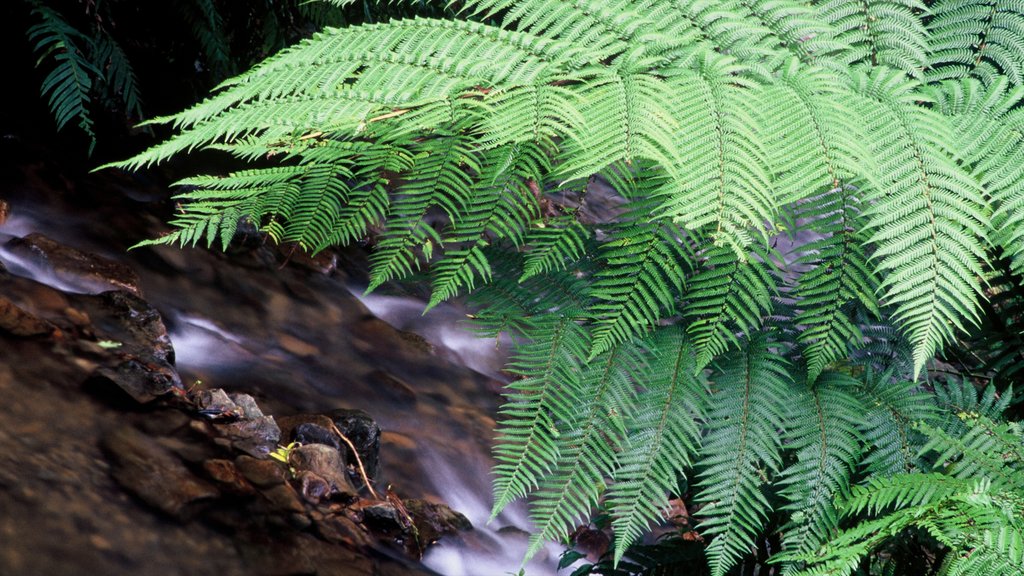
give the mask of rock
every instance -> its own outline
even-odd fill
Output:
[[[7,220],[10,214],[10,206],[8,202],[0,198],[0,226],[2,226]],[[0,269],[2,269],[2,265],[0,265]]]
[[[275,449],[280,439],[280,430],[273,418],[269,416],[262,417],[223,424],[214,424],[218,432],[230,440],[232,447],[258,458],[266,457]]]
[[[357,495],[357,490],[349,479],[346,464],[339,450],[323,444],[309,444],[293,449],[290,461],[301,483],[303,497],[315,504],[323,500],[334,498],[351,499]]]
[[[265,489],[261,491],[272,512],[288,515],[295,513],[301,514],[305,514],[305,507],[295,490],[287,484],[283,484]]]
[[[104,257],[64,245],[40,233],[32,233],[22,238],[14,238],[6,244],[11,251],[51,268],[58,278],[88,291],[97,292],[112,290],[124,290],[137,295],[141,293],[139,286],[139,277],[131,267]]]
[[[111,383],[124,392],[137,402],[143,404],[148,403],[171,392],[184,390],[178,373],[168,364],[158,361],[147,362],[144,358],[128,354],[119,354],[114,358],[120,358],[111,366],[101,366],[95,370],[91,379],[93,383]]]
[[[236,468],[242,475],[247,480],[257,487],[265,488],[286,483],[286,471],[283,466],[272,460],[263,460],[244,455],[240,455],[235,459],[234,464]]]
[[[224,459],[208,459],[203,464],[203,468],[210,478],[218,484],[225,492],[236,495],[250,496],[256,494],[256,490],[250,483],[241,473],[232,461]]]
[[[434,542],[442,537],[473,529],[472,523],[462,514],[443,504],[414,499],[408,499],[403,502],[406,510],[412,518],[419,532],[421,542],[425,545]]]
[[[337,434],[325,427],[312,423],[303,423],[295,427],[293,437],[294,441],[304,445],[313,444],[320,444],[332,447],[337,450],[347,450],[347,445],[339,438]]]
[[[288,334],[281,334],[278,338],[278,343],[282,349],[296,356],[303,357],[311,357],[319,354],[320,350],[315,346]]]
[[[231,394],[230,399],[241,411],[241,417],[247,419],[256,419],[264,417],[264,414],[257,404],[252,396],[248,394]]]
[[[7,298],[0,296],[0,330],[15,336],[24,337],[47,336],[54,332],[55,327],[47,321],[37,317],[19,307]]]
[[[243,409],[238,406],[223,389],[217,389],[201,390],[194,394],[194,402],[198,413],[211,419],[233,419],[242,417],[244,413]]]
[[[175,360],[173,346],[162,317],[156,309],[136,294],[123,291],[107,291],[98,296],[101,308],[118,322],[116,338],[139,346],[154,358],[173,365]]]
[[[343,515],[333,514],[314,521],[316,528],[319,535],[329,542],[343,545],[353,548],[363,548],[368,549],[373,546],[373,540],[359,525],[349,518]]]
[[[394,403],[405,406],[410,406],[416,403],[417,399],[416,391],[408,384],[399,378],[383,370],[374,370],[366,376],[367,382],[372,386],[374,390],[379,392]]]
[[[123,427],[105,435],[101,443],[112,463],[112,476],[124,488],[149,505],[179,520],[185,520],[191,517],[203,501],[215,499],[220,495],[215,487],[194,475],[169,451],[151,438],[131,427]]]
[[[328,414],[339,431],[347,437],[354,445],[361,461],[367,476],[372,479],[376,478],[379,472],[379,460],[381,429],[370,415],[361,410],[336,409]],[[347,461],[355,466],[355,458],[350,456]]]
[[[282,437],[286,442],[299,441],[296,437],[299,427],[303,424],[309,423],[314,424],[324,429],[329,429],[333,422],[328,416],[320,414],[297,414],[289,416],[277,416],[276,420],[282,432]]]

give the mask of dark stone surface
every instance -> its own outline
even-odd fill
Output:
[[[379,426],[371,416],[362,410],[339,409],[330,412],[329,415],[340,432],[346,436],[355,447],[368,478],[374,479],[379,475],[380,467],[380,457],[381,431]],[[355,459],[349,455],[348,462],[354,466]]]
[[[287,480],[287,472],[284,466],[275,461],[266,459],[262,460],[246,455],[240,455],[234,461],[235,466],[244,477],[250,482],[256,486],[261,487],[269,487],[284,484]]]
[[[112,462],[112,475],[120,485],[149,505],[179,520],[187,519],[196,513],[198,504],[219,497],[219,492],[215,487],[192,474],[177,457],[149,436],[131,427],[122,427],[104,436],[102,443]]]
[[[357,494],[357,490],[350,482],[346,464],[339,450],[323,444],[308,444],[294,449],[291,453],[290,462],[296,471],[301,483],[303,496],[312,503],[319,503],[322,499],[339,498],[343,500],[352,500]]]
[[[264,416],[248,420],[240,420],[223,424],[215,424],[216,429],[224,436],[230,440],[232,447],[255,457],[262,458],[270,454],[276,447],[280,439],[280,430],[273,418],[269,416]]]
[[[46,336],[51,334],[56,329],[52,324],[24,310],[5,297],[0,296],[0,329],[12,335],[23,337]]]
[[[22,238],[14,238],[7,243],[7,248],[21,256],[50,268],[57,277],[90,291],[98,292],[106,290],[125,290],[136,294],[140,294],[139,277],[131,267],[95,254],[62,244],[40,233],[31,233]]]

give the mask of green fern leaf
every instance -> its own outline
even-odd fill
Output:
[[[863,418],[864,408],[860,401],[851,394],[858,382],[851,377],[840,373],[830,372],[822,375],[811,388],[803,392],[791,406],[792,423],[788,432],[787,448],[796,452],[796,462],[783,471],[779,484],[782,488],[781,493],[789,502],[783,508],[791,512],[790,521],[783,529],[783,546],[786,551],[811,552],[828,540],[838,528],[839,514],[834,503],[848,492],[852,475],[861,453],[859,426]]]
[[[1014,0],[941,0],[931,5],[928,25],[929,45],[927,80],[933,82],[953,78],[975,77],[987,84],[1007,80],[1016,87],[1024,83],[1024,5]]]
[[[722,576],[751,548],[755,536],[762,528],[770,510],[769,502],[762,490],[769,476],[779,471],[781,464],[781,447],[780,432],[783,428],[782,414],[790,384],[785,363],[772,352],[764,338],[756,335],[743,349],[729,356],[722,364],[722,371],[713,377],[711,404],[707,416],[709,430],[704,440],[698,465],[699,475],[697,502],[703,503],[701,529],[704,534],[714,538],[706,550],[712,576]]]
[[[955,162],[950,146],[952,135],[948,122],[940,115],[910,103],[925,96],[914,92],[915,84],[890,71],[879,69],[870,74],[856,76],[858,91],[878,103],[866,121],[882,165],[883,177],[892,184],[871,197],[873,207],[868,216],[877,249],[873,255],[885,275],[881,286],[888,304],[895,307],[894,316],[907,332],[914,349],[914,367],[915,377],[939,348],[953,338],[955,331],[964,329],[963,320],[977,322],[977,299],[980,295],[981,262],[985,260],[987,206],[977,181]]]
[[[703,369],[716,357],[738,344],[740,338],[736,333],[751,334],[760,328],[763,318],[771,309],[771,299],[775,292],[775,284],[770,275],[771,266],[768,254],[751,250],[758,257],[745,262],[737,259],[733,251],[725,247],[709,249],[705,257],[702,270],[692,278],[686,296],[688,303],[682,313],[689,321],[687,331],[697,352],[697,369]]]
[[[670,495],[677,492],[678,480],[690,466],[700,444],[700,430],[697,423],[702,418],[708,395],[703,377],[695,369],[695,356],[681,329],[670,327],[658,330],[651,342],[657,356],[649,360],[649,367],[644,379],[645,390],[637,398],[637,410],[626,420],[629,433],[617,458],[618,466],[614,474],[614,483],[608,491],[607,501],[613,517],[612,527],[615,533],[614,563],[618,564],[629,546],[639,538],[650,523],[662,519]]]
[[[529,332],[533,342],[521,346],[509,364],[508,371],[521,378],[508,385],[507,401],[500,410],[502,419],[497,431],[494,454],[496,460],[494,488],[495,500],[491,515],[492,519],[509,504],[536,489],[542,479],[550,473],[560,454],[557,440],[564,425],[559,419],[575,409],[574,400],[569,391],[579,386],[581,364],[586,355],[586,335],[572,317],[563,316],[558,318],[548,317],[534,325]]]
[[[102,72],[90,62],[88,55],[92,48],[92,40],[74,28],[55,10],[34,0],[29,0],[33,14],[41,21],[27,29],[27,35],[40,62],[52,57],[57,66],[44,78],[41,88],[41,94],[47,101],[59,131],[70,121],[76,119],[79,127],[91,140],[90,153],[95,145],[96,138],[92,128],[93,123],[88,106],[90,102],[94,81],[103,77]]]

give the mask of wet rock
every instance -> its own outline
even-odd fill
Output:
[[[282,438],[289,442],[294,442],[308,443],[302,441],[297,438],[299,427],[304,424],[314,424],[323,429],[329,429],[334,423],[328,416],[320,414],[297,414],[288,416],[277,416],[276,420],[282,432]]]
[[[315,346],[291,335],[287,334],[283,334],[278,337],[278,343],[282,349],[296,356],[303,357],[309,357],[314,356],[320,353],[319,349]]]
[[[194,394],[194,401],[196,409],[199,414],[211,419],[235,419],[243,416],[244,412],[229,396],[224,390],[220,388],[216,389],[202,390]]]
[[[179,392],[184,390],[178,372],[165,363],[127,354],[119,354],[120,361],[115,361],[113,366],[102,366],[96,369],[91,379],[93,384],[111,383],[140,404],[148,403],[171,392]]]
[[[174,365],[174,350],[162,316],[155,308],[136,294],[123,291],[109,291],[98,295],[101,309],[117,321],[120,334],[115,334],[116,337],[139,346],[155,359]]]
[[[160,435],[164,436],[173,434],[187,427],[191,420],[190,416],[177,409],[164,409],[149,413],[139,423],[140,428],[145,432],[152,435]]]
[[[369,534],[355,522],[344,515],[330,515],[317,519],[314,522],[318,534],[328,542],[345,545],[354,548],[369,548],[373,546],[373,541]]]
[[[241,412],[241,417],[247,419],[257,419],[265,416],[252,396],[248,394],[231,394],[230,398]]]
[[[340,432],[346,436],[354,445],[367,475],[371,479],[376,478],[379,472],[379,460],[381,431],[378,425],[369,414],[361,410],[338,409],[331,411],[329,415]],[[355,464],[355,458],[349,455],[348,462]]]
[[[408,384],[399,378],[384,370],[374,370],[367,375],[366,379],[373,389],[394,403],[405,406],[410,406],[416,403],[417,399],[416,391]]]
[[[151,438],[133,428],[124,427],[107,434],[102,438],[102,445],[112,463],[112,476],[124,488],[146,503],[179,520],[186,520],[196,512],[201,502],[219,497],[219,492],[215,487],[194,475],[169,451]]]
[[[108,290],[125,290],[138,295],[140,292],[138,276],[132,268],[124,264],[97,255],[64,245],[40,233],[32,233],[22,238],[16,238],[9,241],[6,245],[11,251],[52,269],[58,278],[88,290],[98,292]]]
[[[53,333],[55,327],[47,321],[37,317],[19,307],[5,297],[0,296],[0,330],[15,336],[24,337],[45,336]]]
[[[305,507],[296,491],[290,485],[283,484],[265,489],[261,491],[271,512],[288,515],[292,513],[305,514]]]
[[[0,198],[0,225],[3,225],[7,220],[10,214],[10,204],[6,201]],[[0,270],[2,270],[2,265],[0,265]]]
[[[231,460],[221,459],[210,459],[203,462],[203,468],[209,477],[220,486],[223,491],[231,494],[248,496],[256,493],[255,489],[250,483],[242,474]]]
[[[269,416],[264,416],[247,420],[240,420],[224,424],[214,424],[220,434],[230,440],[232,447],[257,458],[263,458],[270,454],[276,447],[280,439],[280,430],[273,418]]]
[[[414,499],[406,499],[404,503],[405,508],[411,517],[418,530],[420,539],[424,544],[431,543],[445,536],[452,535],[473,529],[472,523],[462,514],[443,504]]]
[[[293,437],[294,441],[304,445],[313,444],[320,444],[332,447],[337,450],[348,450],[343,441],[331,430],[320,425],[312,423],[302,423],[295,427]]]
[[[347,473],[347,467],[339,450],[322,444],[308,444],[294,449],[291,454],[290,462],[295,469],[300,482],[302,495],[308,501],[315,504],[331,498],[352,499],[357,495],[357,490],[352,484]]]
[[[286,483],[286,471],[283,466],[274,461],[263,459],[263,460],[244,455],[240,455],[235,459],[234,464],[237,470],[241,473],[243,477],[254,485],[263,488],[279,485]]]

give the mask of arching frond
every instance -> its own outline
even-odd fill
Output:
[[[978,182],[955,162],[950,125],[942,115],[911,104],[914,100],[925,97],[914,92],[915,85],[896,72],[879,69],[870,75],[862,73],[856,77],[858,92],[877,103],[865,120],[881,164],[883,178],[891,183],[870,198],[874,205],[868,214],[870,227],[875,232],[871,240],[877,247],[873,257],[885,274],[881,286],[886,302],[895,307],[894,317],[907,332],[914,349],[915,378],[934,353],[968,323],[977,321],[977,300],[980,295],[981,262],[985,259],[987,205]]]
[[[837,30],[837,39],[850,47],[841,57],[849,64],[867,64],[873,66],[886,66],[900,70],[913,77],[919,77],[928,60],[928,33],[921,16],[929,10],[925,3],[918,0],[826,0],[815,5],[820,15]]]
[[[667,327],[654,334],[651,347],[656,355],[648,360],[648,367],[641,384],[643,388],[637,399],[635,412],[626,418],[627,435],[617,456],[618,466],[614,473],[614,482],[608,492],[607,502],[613,517],[612,526],[615,533],[615,564],[619,562],[629,546],[638,539],[651,523],[662,519],[670,495],[676,493],[679,479],[690,466],[700,444],[700,422],[703,416],[708,396],[703,376],[695,370],[695,354],[679,327]]]
[[[723,248],[709,248],[704,258],[700,271],[690,279],[683,315],[689,320],[687,330],[697,351],[697,368],[706,367],[713,359],[739,344],[741,334],[750,335],[757,331],[771,308],[771,299],[775,291],[775,284],[770,275],[771,261],[768,254],[757,251],[751,251],[758,257],[745,262],[738,259],[733,251]]]
[[[928,35],[929,52],[926,79],[931,82],[952,78],[974,77],[986,84],[1007,80],[1015,86],[1024,85],[1024,6],[1018,0],[941,0],[929,6]]]
[[[853,394],[858,382],[850,376],[834,372],[823,373],[814,385],[791,398],[787,448],[796,452],[796,461],[783,471],[779,482],[782,496],[788,501],[784,508],[790,512],[790,522],[784,529],[783,548],[789,553],[811,552],[830,539],[838,528],[840,515],[836,507],[837,500],[847,494],[861,451],[860,424],[863,418],[864,406]]]
[[[770,510],[763,488],[770,476],[778,472],[781,465],[781,430],[785,427],[781,417],[791,383],[784,363],[774,354],[763,337],[755,335],[749,343],[723,361],[721,371],[713,376],[711,404],[707,414],[709,430],[704,440],[697,466],[699,473],[697,502],[703,503],[701,529],[705,536],[714,537],[706,550],[713,576],[722,576],[750,549],[755,535],[761,530]]]

